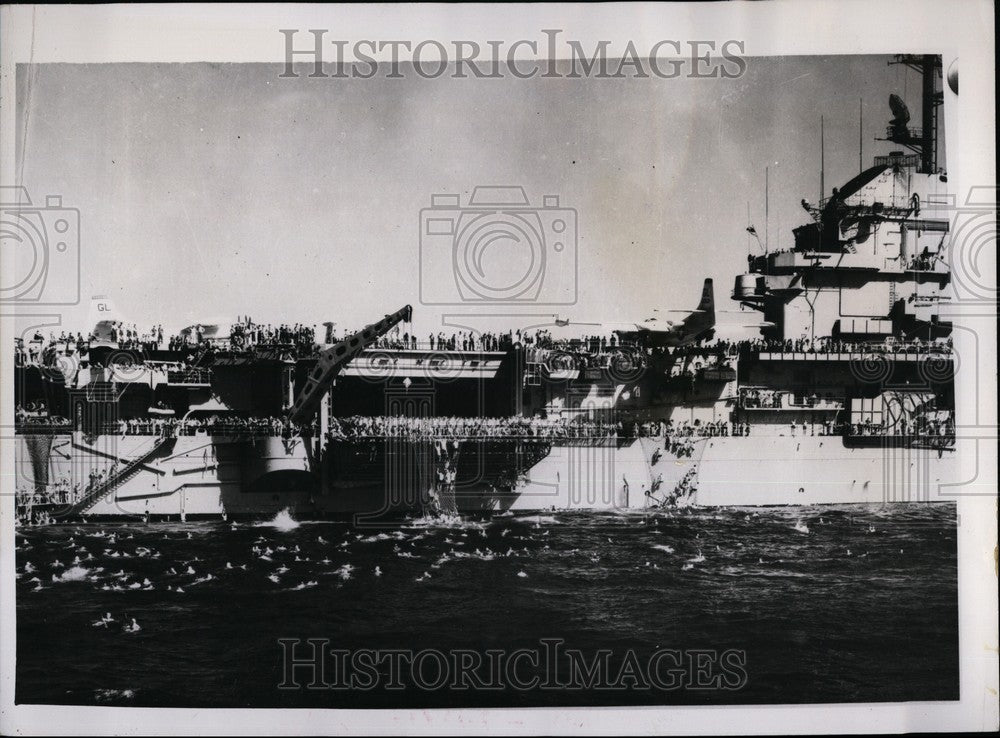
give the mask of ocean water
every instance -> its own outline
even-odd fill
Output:
[[[346,522],[298,522],[285,515],[264,522],[99,523],[20,530],[17,536],[17,702],[149,706],[369,707],[787,703],[958,699],[956,516],[952,504],[679,510],[659,513],[559,512],[462,520],[411,519],[381,528],[357,528]],[[437,655],[393,672],[391,656],[374,662],[374,687],[344,689],[337,669],[363,649],[429,651]],[[289,668],[290,659],[317,652],[304,639],[351,654],[338,661],[325,660],[318,680],[313,666]],[[500,655],[475,665],[481,681],[457,681],[456,659],[493,650]],[[569,662],[568,650],[606,670],[589,683]],[[530,655],[510,666],[519,647]],[[651,683],[649,668],[655,660],[659,677]],[[630,679],[628,663],[646,675]],[[442,686],[434,672],[450,669]]]

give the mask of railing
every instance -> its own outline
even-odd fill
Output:
[[[945,425],[914,427],[901,427],[897,424],[887,428],[883,423],[847,423],[842,426],[844,435],[858,442],[869,441],[874,442],[895,441],[923,447],[939,449],[951,449],[955,447],[956,438],[953,425]]]
[[[953,353],[952,347],[938,343],[886,342],[875,342],[869,343],[844,341],[817,344],[804,339],[794,341],[754,341],[738,343],[740,354],[805,354],[811,356],[836,356],[848,355],[869,357],[876,356],[916,355],[923,356],[950,357]]]
[[[542,428],[500,428],[496,429],[440,428],[405,429],[399,428],[369,429],[341,431],[337,429],[331,429],[327,436],[330,441],[365,441],[386,440],[419,442],[424,441],[473,440],[480,441],[549,441],[569,439],[604,439],[630,435],[626,429],[611,425],[585,424],[587,425],[566,425]]]
[[[900,127],[890,125],[886,127],[886,138],[891,141],[897,141],[896,136],[901,133],[906,133],[908,141],[915,141],[923,138],[923,129],[906,126]],[[879,159],[888,160],[881,163],[890,164],[899,161],[902,165],[902,160],[908,159],[908,156],[888,155],[889,156],[876,157],[876,164],[880,164]],[[919,156],[915,156],[915,157],[919,163]],[[904,143],[900,139],[899,143]]]
[[[72,430],[72,423],[69,419],[58,416],[38,415],[31,415],[19,416],[15,415],[15,433],[22,434],[33,434],[31,433],[43,434],[57,432],[67,432]]]
[[[837,399],[815,395],[808,395],[788,391],[750,388],[741,388],[738,394],[738,407],[745,410],[761,409],[812,410],[838,410],[843,409],[844,403],[842,399]]]
[[[896,165],[908,167],[915,167],[920,165],[920,156],[915,154],[902,155],[900,154],[892,154],[890,155],[878,156],[874,157],[874,166],[887,166]],[[918,129],[910,129],[911,136],[920,137],[922,131]],[[893,131],[892,126],[886,130]]]
[[[256,421],[250,419],[243,421],[190,422],[173,420],[147,419],[134,419],[106,422],[101,425],[100,432],[110,435],[179,437],[201,434],[223,436],[268,437],[286,437],[300,434],[307,430],[311,430],[313,434],[318,433],[318,426],[314,425],[309,429],[264,420]]]
[[[950,265],[939,256],[918,256],[911,259],[907,263],[903,265],[903,270],[908,271],[946,273],[950,272]]]
[[[81,499],[70,507],[70,514],[78,514],[84,512],[95,504],[105,494],[112,491],[119,485],[135,474],[143,464],[157,454],[162,447],[173,439],[166,437],[154,443],[150,449],[138,457],[130,461],[126,465],[116,472],[111,474],[106,480],[97,484],[85,492]]]
[[[169,384],[182,385],[209,385],[211,382],[212,371],[208,369],[190,369],[186,370],[176,370],[167,372],[167,380]]]

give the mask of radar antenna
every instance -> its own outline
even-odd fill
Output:
[[[938,123],[938,109],[943,101],[943,94],[938,88],[938,80],[941,76],[942,64],[941,57],[936,55],[898,55],[888,64],[901,64],[920,73],[922,81],[921,118],[922,128],[913,128],[909,125],[911,117],[909,109],[905,102],[896,94],[890,95],[889,104],[893,117],[886,130],[885,140],[902,145],[919,154],[921,162],[919,171],[928,174],[938,173],[937,153]]]

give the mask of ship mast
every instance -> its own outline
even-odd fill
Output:
[[[929,54],[923,55],[898,55],[888,64],[901,64],[920,73],[922,82],[921,117],[922,129],[911,129],[906,125],[910,115],[903,104],[902,111],[906,116],[902,120],[897,112],[897,119],[888,127],[886,140],[900,144],[919,154],[921,163],[918,172],[932,175],[938,171],[937,153],[938,107],[943,103],[943,93],[937,89],[937,81],[941,74],[942,64],[940,56]]]
[[[859,173],[863,172],[864,168],[863,161],[863,98],[859,98],[859,169]]]
[[[820,193],[818,202],[822,202],[825,196],[825,149],[824,126],[824,119],[821,114],[821,126],[820,149]]]

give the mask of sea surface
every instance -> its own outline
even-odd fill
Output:
[[[958,699],[956,517],[954,505],[923,505],[833,506],[616,513],[564,512],[471,519],[410,519],[374,529],[343,522],[296,521],[286,514],[260,522],[102,523],[22,529],[17,534],[17,703],[224,707],[364,707],[795,703]],[[363,690],[326,673],[354,660],[324,661],[320,679],[311,680],[312,667],[289,667],[289,658],[307,659],[310,638],[323,649],[342,649],[354,659],[359,650],[433,652],[416,670],[378,660]],[[456,658],[499,652],[459,690]],[[545,661],[554,644],[578,654],[577,664],[605,666],[589,684],[564,653]],[[435,672],[452,670],[441,685]],[[529,656],[511,659],[519,647]]]

